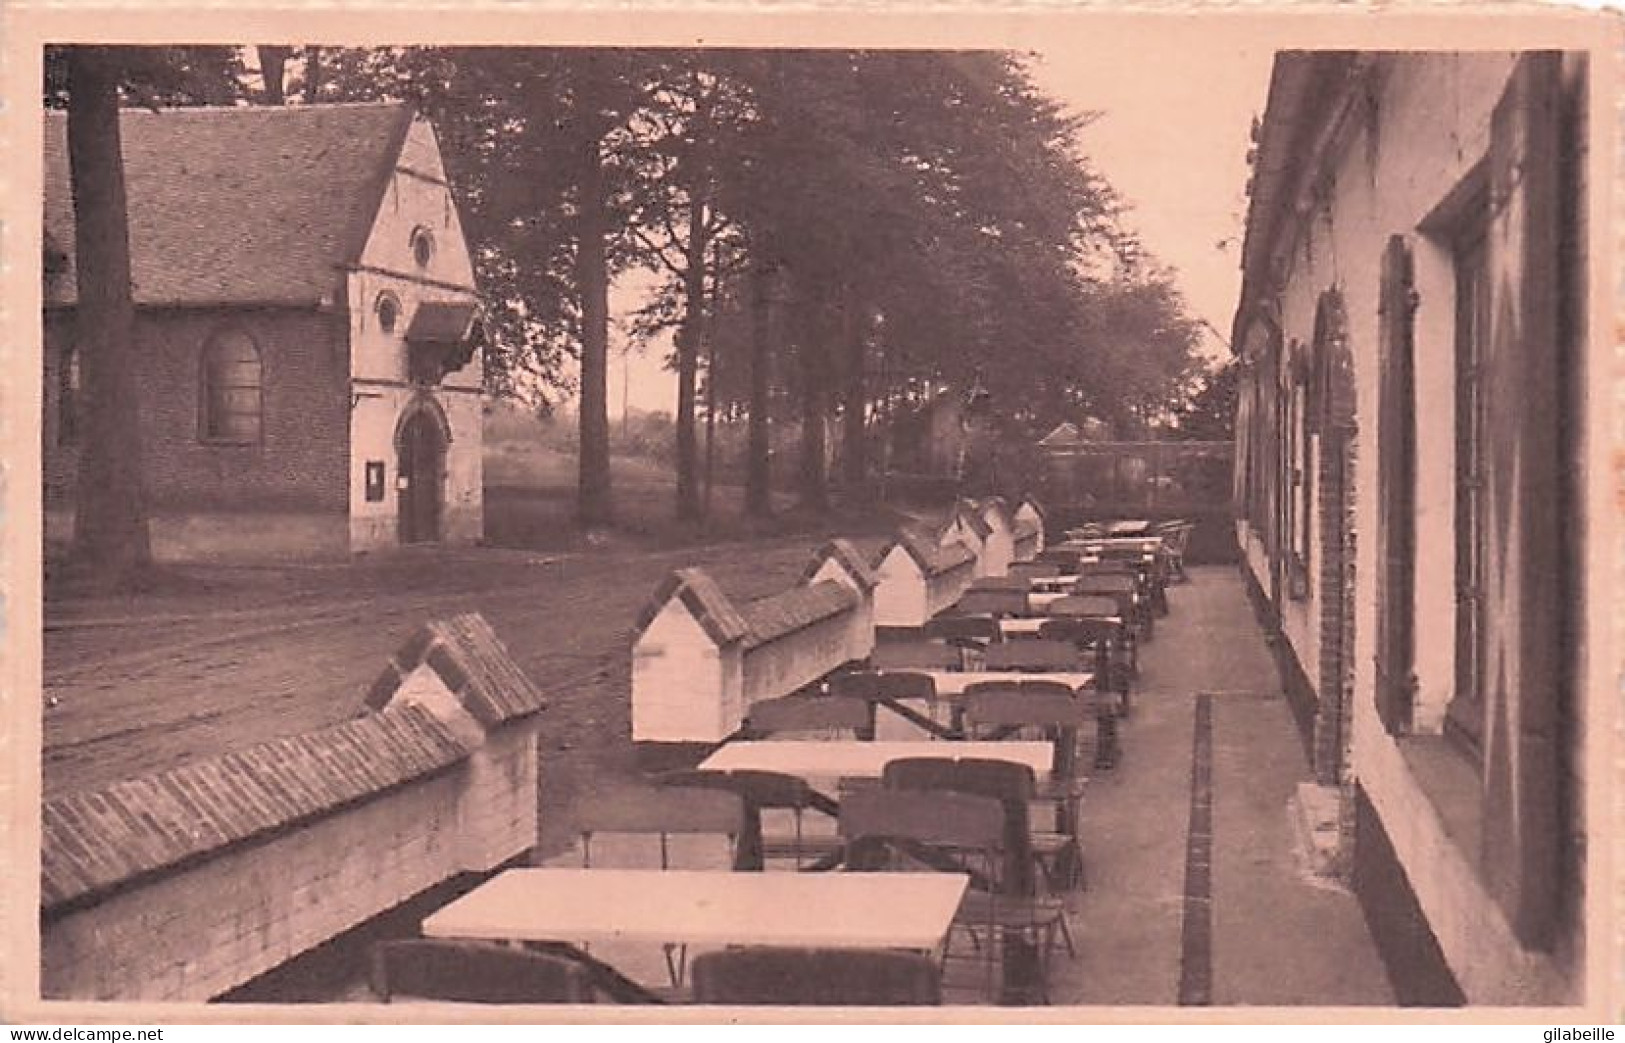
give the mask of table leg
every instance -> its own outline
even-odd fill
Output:
[[[559,942],[526,942],[526,948],[563,957],[585,968],[595,988],[619,1003],[647,1005],[665,1005],[666,1001],[640,984],[627,977],[610,965],[593,957],[576,945]]]

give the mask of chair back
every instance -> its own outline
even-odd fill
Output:
[[[839,834],[851,844],[861,841],[901,841],[960,852],[995,852],[1002,848],[1005,812],[996,798],[961,791],[947,785],[887,786],[858,789],[842,794]],[[953,765],[953,761],[943,758],[906,758],[905,762],[923,761],[938,765]]]
[[[726,838],[728,866],[737,864],[740,842],[750,825],[744,801],[737,793],[712,786],[636,786],[591,793],[582,801],[577,814],[578,830],[581,838],[583,866],[593,865],[594,840],[605,835],[658,837],[660,869],[672,868],[671,842],[678,837],[716,836]]]
[[[941,791],[996,800],[1003,809],[1003,872],[998,889],[1004,893],[1031,895],[1036,884],[1030,857],[1030,804],[1036,797],[1036,779],[1031,769],[1023,763],[992,758],[964,758],[953,760],[944,758],[916,757],[889,761],[882,770],[883,789]]]
[[[861,1006],[937,1005],[941,1003],[940,973],[934,960],[921,953],[877,950],[811,949],[745,947],[704,953],[693,960],[692,975],[695,1002],[710,1005]]]
[[[1061,562],[1052,560],[1036,560],[1013,562],[1008,566],[1008,575],[1013,578],[1019,578],[1027,581],[1061,575],[1062,571]]]
[[[801,813],[810,808],[824,808],[810,785],[802,778],[785,773],[751,769],[730,771],[695,769],[669,772],[659,777],[659,783],[668,786],[718,789],[735,794],[744,802],[745,825],[737,845],[734,868],[740,870],[763,870],[767,862],[763,842],[762,814],[764,810],[794,812],[799,835]]]
[[[586,968],[562,957],[489,943],[435,939],[396,939],[377,943],[371,951],[370,986],[382,1002],[389,1003],[397,996],[454,1002],[508,1004],[593,1003],[595,998]]]
[[[1079,650],[1069,642],[1039,638],[1031,640],[1016,641],[990,646],[986,654],[985,667],[989,671],[1004,670],[1040,672],[1057,671],[1076,671],[1079,667]]]
[[[968,590],[1014,590],[1024,592],[1028,589],[1028,582],[1023,576],[990,576],[973,579],[969,586]]]
[[[984,646],[1000,639],[1000,631],[996,620],[988,616],[970,615],[945,615],[932,618],[923,626],[926,638],[945,641],[965,641],[976,642]]]
[[[1137,577],[1141,575],[1140,553],[1136,551],[1131,555],[1110,555],[1103,553],[1099,560],[1080,564],[1079,571],[1080,578],[1107,575],[1128,575]]]
[[[1100,574],[1083,574],[1073,587],[1073,594],[1109,594],[1114,595],[1122,593],[1134,594],[1139,590],[1140,582],[1137,574],[1108,572]]]
[[[974,733],[980,729],[1010,727],[1037,728],[1048,730],[1060,728],[1075,728],[1083,724],[1088,716],[1083,703],[1071,692],[1029,691],[1018,689],[1014,691],[991,691],[968,693],[965,712],[966,724]]]
[[[927,640],[924,641],[892,642],[876,644],[870,655],[870,664],[878,670],[938,669],[956,670],[961,668],[962,658],[960,650],[943,642]]]
[[[1048,616],[1074,618],[1105,617],[1125,618],[1126,614],[1125,601],[1132,606],[1132,594],[1124,595],[1120,593],[1111,595],[1089,594],[1074,594],[1052,601],[1047,608]]]
[[[879,674],[879,692],[883,698],[902,700],[934,700],[938,694],[935,680],[928,674],[904,670],[890,670]]]
[[[746,709],[745,730],[751,735],[770,736],[777,734],[818,732],[823,733],[850,732],[857,736],[868,734],[872,724],[870,709],[867,703],[858,699],[837,695],[819,696],[793,695],[754,703]]]
[[[1108,645],[1119,637],[1121,625],[1112,619],[1095,616],[1060,616],[1044,620],[1039,626],[1038,637],[1049,640],[1066,641],[1081,649],[1088,648],[1097,648],[1103,643]]]
[[[981,615],[995,617],[1026,615],[1029,609],[1026,590],[1000,589],[972,589],[965,592],[955,607],[956,615]]]
[[[1053,565],[1058,569],[1057,574],[1075,572],[1083,555],[1079,550],[1071,548],[1051,547],[1037,554],[1033,560],[1034,564]]]
[[[735,793],[748,804],[758,808],[802,810],[815,804],[812,787],[802,778],[785,773],[757,769],[723,770],[693,769],[665,773],[657,779],[662,785],[680,788],[710,788]]]

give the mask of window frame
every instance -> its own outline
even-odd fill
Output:
[[[264,392],[265,374],[264,353],[257,338],[241,326],[229,326],[213,331],[203,342],[199,356],[199,441],[205,444],[219,446],[257,446],[263,444],[265,424]],[[231,384],[222,389],[216,387],[214,358],[233,338],[240,338],[252,352],[256,376],[252,384]],[[254,434],[250,437],[217,432],[215,420],[220,415],[238,415],[242,410],[217,410],[217,394],[219,390],[242,391],[252,390],[254,394]],[[240,364],[244,359],[231,360]]]
[[[1448,241],[1455,290],[1453,338],[1455,395],[1454,442],[1454,628],[1453,691],[1444,716],[1443,734],[1470,755],[1474,764],[1482,766],[1488,614],[1486,599],[1488,438],[1486,407],[1490,291],[1488,247],[1491,214],[1487,185],[1480,180],[1468,184],[1465,200],[1455,214]]]
[[[419,269],[428,269],[433,262],[437,246],[433,233],[427,226],[419,225],[414,227],[409,237],[409,248],[414,262]],[[424,250],[420,256],[419,250],[420,244]]]

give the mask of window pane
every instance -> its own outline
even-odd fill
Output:
[[[207,437],[233,441],[256,441],[260,438],[261,384],[262,370],[260,358],[253,339],[239,331],[228,331],[217,336],[206,348],[204,374],[205,431]]]
[[[214,437],[236,441],[258,441],[260,434],[260,422],[257,414],[224,413],[217,416],[215,430],[211,432]]]
[[[214,397],[214,409],[223,413],[257,415],[259,411],[259,393],[257,389],[222,388],[217,390]]]

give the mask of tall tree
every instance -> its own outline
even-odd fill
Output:
[[[74,551],[108,586],[125,587],[136,581],[151,559],[145,496],[139,395],[134,377],[134,304],[132,300],[127,208],[120,125],[119,87],[125,73],[116,53],[101,47],[76,46],[68,49],[68,140],[74,216],[77,299],[74,321],[87,405],[86,430],[76,487]]]
[[[146,103],[220,101],[231,97],[237,68],[225,48],[148,48],[71,46],[49,48],[45,60],[44,102],[48,108],[66,106],[69,165],[75,229],[76,300],[74,329],[84,389],[84,431],[76,485],[73,553],[100,585],[116,589],[137,584],[151,560],[142,446],[141,389],[135,362],[135,311],[132,290],[128,208],[119,106],[124,99]]]

